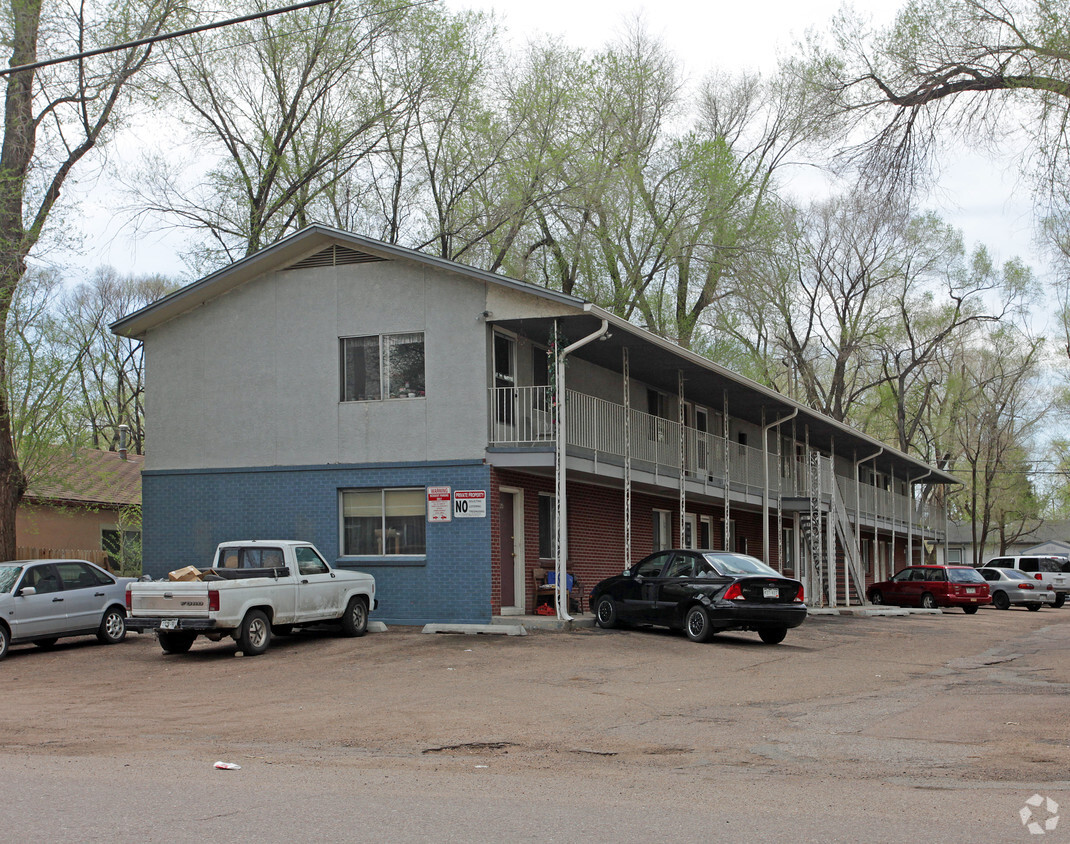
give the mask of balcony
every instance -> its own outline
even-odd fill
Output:
[[[599,463],[622,465],[629,458],[633,472],[644,472],[675,486],[682,473],[691,486],[723,498],[726,485],[733,498],[762,499],[766,481],[762,460],[768,459],[768,492],[775,506],[776,497],[808,497],[809,464],[793,455],[762,454],[761,450],[727,440],[723,437],[582,393],[566,389],[567,447],[570,455],[592,457]],[[490,387],[490,447],[547,451],[554,446],[554,419],[551,392],[547,387]],[[942,510],[927,506],[920,515],[908,509],[917,504],[911,498],[836,475],[839,492],[855,525],[875,524],[896,530],[943,529]],[[834,477],[832,460],[820,458],[820,484],[826,500]]]

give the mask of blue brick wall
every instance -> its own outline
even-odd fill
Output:
[[[421,624],[429,622],[488,623],[491,615],[491,521],[489,505],[487,516],[426,525],[426,560],[340,562],[340,489],[447,485],[454,489],[482,489],[490,492],[490,468],[481,463],[445,462],[431,464],[307,467],[221,470],[147,471],[143,474],[143,547],[145,572],[156,578],[184,565],[208,566],[218,542],[245,539],[293,539],[313,542],[331,563],[370,572],[376,579],[379,608],[370,618],[394,624]]]

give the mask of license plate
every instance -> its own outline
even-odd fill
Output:
[[[966,588],[966,594],[971,594],[971,595],[976,593],[976,589],[974,588],[968,588],[970,587]]]
[[[172,630],[177,628],[178,620],[173,618],[171,619],[165,619],[161,621],[160,629],[167,630]]]
[[[763,587],[763,597],[767,599],[774,599],[779,598],[779,588],[775,587]]]

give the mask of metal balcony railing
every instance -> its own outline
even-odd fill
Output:
[[[629,456],[634,465],[646,466],[658,474],[679,475],[683,456],[683,474],[691,480],[760,495],[765,485],[762,450],[726,440],[722,436],[702,431],[619,404],[572,390],[566,390],[567,447],[589,451],[603,458],[621,460]],[[555,414],[551,390],[547,387],[491,387],[490,445],[495,447],[542,448],[553,445]],[[826,497],[830,494],[835,480],[841,499],[857,524],[876,519],[883,526],[924,528],[943,525],[941,508],[928,504],[911,516],[907,508],[917,505],[910,497],[857,482],[834,474],[831,459],[820,459],[820,483]],[[804,459],[771,453],[763,456],[768,460],[769,494],[801,497],[809,494],[808,466]],[[630,442],[626,442],[625,414],[629,415]]]

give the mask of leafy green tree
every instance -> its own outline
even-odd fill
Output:
[[[1001,554],[1016,536],[1038,527],[1044,506],[1031,481],[1033,439],[1049,410],[1040,384],[1043,343],[1005,325],[989,332],[977,332],[972,343],[963,346],[953,365],[962,389],[953,417],[958,450],[953,470],[965,481],[963,491],[956,496],[953,511],[970,523],[978,565],[985,547],[998,535]]]
[[[78,383],[78,367],[85,348],[73,338],[55,311],[55,304],[63,294],[63,277],[57,270],[36,268],[27,272],[15,292],[7,317],[6,382],[4,388],[9,400],[13,440],[21,469],[29,484],[47,478],[56,456],[84,443],[79,415],[76,410]]]

